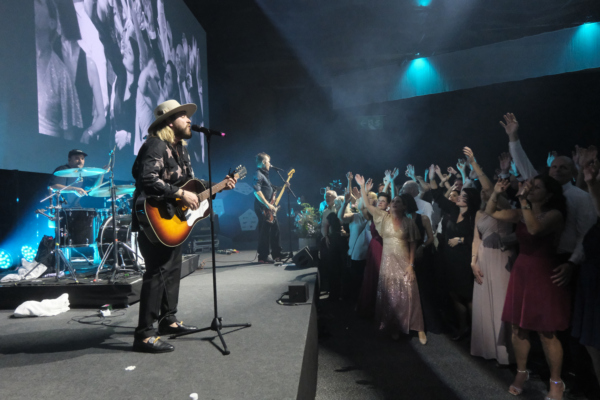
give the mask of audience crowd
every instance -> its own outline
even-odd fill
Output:
[[[470,339],[471,355],[495,360],[499,366],[516,365],[516,375],[507,388],[512,395],[521,395],[529,380],[528,357],[533,342],[541,345],[549,371],[548,399],[562,399],[566,386],[563,380],[566,371],[573,372],[581,354],[577,348],[586,349],[592,361],[596,377],[600,383],[600,165],[595,147],[576,147],[569,157],[552,152],[542,168],[534,168],[519,138],[519,125],[514,114],[507,113],[500,123],[508,137],[508,151],[498,155],[498,168],[491,175],[482,169],[472,149],[465,146],[456,166],[443,170],[437,165],[431,164],[423,176],[416,176],[413,165],[408,165],[405,175],[409,179],[398,188],[399,169],[385,171],[382,183],[374,190],[374,181],[348,171],[346,188],[341,197],[333,190],[327,191],[322,209],[320,260],[319,267],[331,301],[343,300],[353,302],[360,317],[376,319],[380,329],[393,339],[416,330],[420,343],[426,345],[428,334],[448,334],[454,340]]]

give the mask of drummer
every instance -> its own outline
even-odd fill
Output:
[[[81,182],[73,183],[78,179],[76,178],[58,177],[53,175],[50,182],[50,188],[57,190],[64,188],[67,186],[72,185],[73,187],[68,189],[63,192],[63,197],[67,203],[64,207],[69,208],[74,208],[81,207],[81,198],[87,195],[87,191],[101,184],[103,179],[103,174],[100,174],[96,177],[84,178]],[[85,164],[85,158],[88,155],[82,151],[77,149],[73,149],[68,154],[68,163],[60,166],[55,169],[53,173],[62,170],[78,168],[83,168]],[[83,204],[89,206],[92,204]]]

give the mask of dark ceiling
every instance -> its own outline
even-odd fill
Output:
[[[208,34],[209,62],[231,69],[260,67],[287,68],[299,61],[325,75],[336,74],[350,69],[374,66],[414,57],[417,52],[425,56],[469,48],[561,29],[600,20],[600,1],[594,0],[332,0],[184,0]]]

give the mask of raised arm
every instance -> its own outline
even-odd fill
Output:
[[[529,179],[538,175],[538,174],[526,154],[520,142],[518,132],[519,128],[519,124],[514,114],[512,113],[508,113],[503,116],[504,122],[500,121],[501,126],[504,128],[509,138],[509,150],[517,169],[525,179]]]
[[[429,175],[430,179],[429,184],[431,190],[439,189],[436,181],[433,175],[439,173],[438,177],[441,173],[438,166],[433,165],[432,163],[429,168]]]
[[[482,190],[486,191],[489,195],[492,193],[494,186],[475,159],[473,151],[468,147],[464,147],[463,152],[468,157],[470,164],[477,175],[480,182],[482,186]]]
[[[598,217],[600,217],[600,176],[599,172],[600,168],[600,161],[596,160],[586,166],[584,170],[584,178],[588,188],[589,192],[592,197],[596,212]]]
[[[459,170],[462,177],[462,181],[464,185],[465,184],[468,176],[466,170],[466,162],[463,158],[459,159],[456,165],[458,170]]]
[[[556,210],[552,210],[546,213],[542,219],[537,218],[534,214],[533,211],[526,198],[533,185],[532,179],[524,182],[520,183],[517,195],[521,205],[521,211],[528,233],[534,236],[541,236],[561,230],[564,225],[564,220],[560,212]]]
[[[578,174],[576,183],[577,187],[582,189],[588,191],[588,187],[584,171],[589,164],[593,163],[597,156],[598,151],[596,147],[592,145],[587,148],[580,147],[576,146],[576,153],[573,159],[578,169]]]
[[[397,195],[396,189],[395,186],[395,180],[399,175],[399,171],[397,167],[396,166],[392,172],[391,171],[390,178],[391,192],[392,192],[391,196],[393,197]]]
[[[506,179],[500,179],[496,184],[488,202],[487,203],[485,211],[487,214],[498,220],[503,221],[514,223],[518,222],[521,216],[521,210],[513,209],[497,210],[497,203],[498,195],[506,190],[510,185],[510,181]]]
[[[367,194],[372,188],[373,184],[370,178],[366,183],[364,177],[356,173],[355,178],[357,183],[361,189],[361,195],[364,203],[368,211],[374,216],[381,211],[377,207],[373,206],[368,200]]]
[[[352,199],[352,196],[347,187],[345,192],[345,196],[343,205],[342,206],[338,212],[338,218],[343,222],[347,223],[351,222],[354,215],[352,212],[349,212],[348,207]]]
[[[405,172],[405,176],[413,180],[417,180],[415,178],[415,170],[413,165],[409,164],[408,166],[407,164],[407,169]]]

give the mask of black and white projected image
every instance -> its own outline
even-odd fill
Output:
[[[171,6],[171,1],[159,0],[35,0],[35,24],[39,133],[74,142],[71,147],[81,143],[100,149],[108,149],[114,146],[124,154],[136,155],[146,136],[148,127],[154,119],[153,110],[158,104],[168,99],[175,99],[182,103],[196,103],[199,111],[194,115],[193,123],[203,125],[204,108],[202,95],[201,54],[199,43],[194,35],[170,28],[179,22],[164,8]],[[196,143],[189,149],[196,162],[202,162],[204,157],[204,136],[198,135],[191,140]]]

